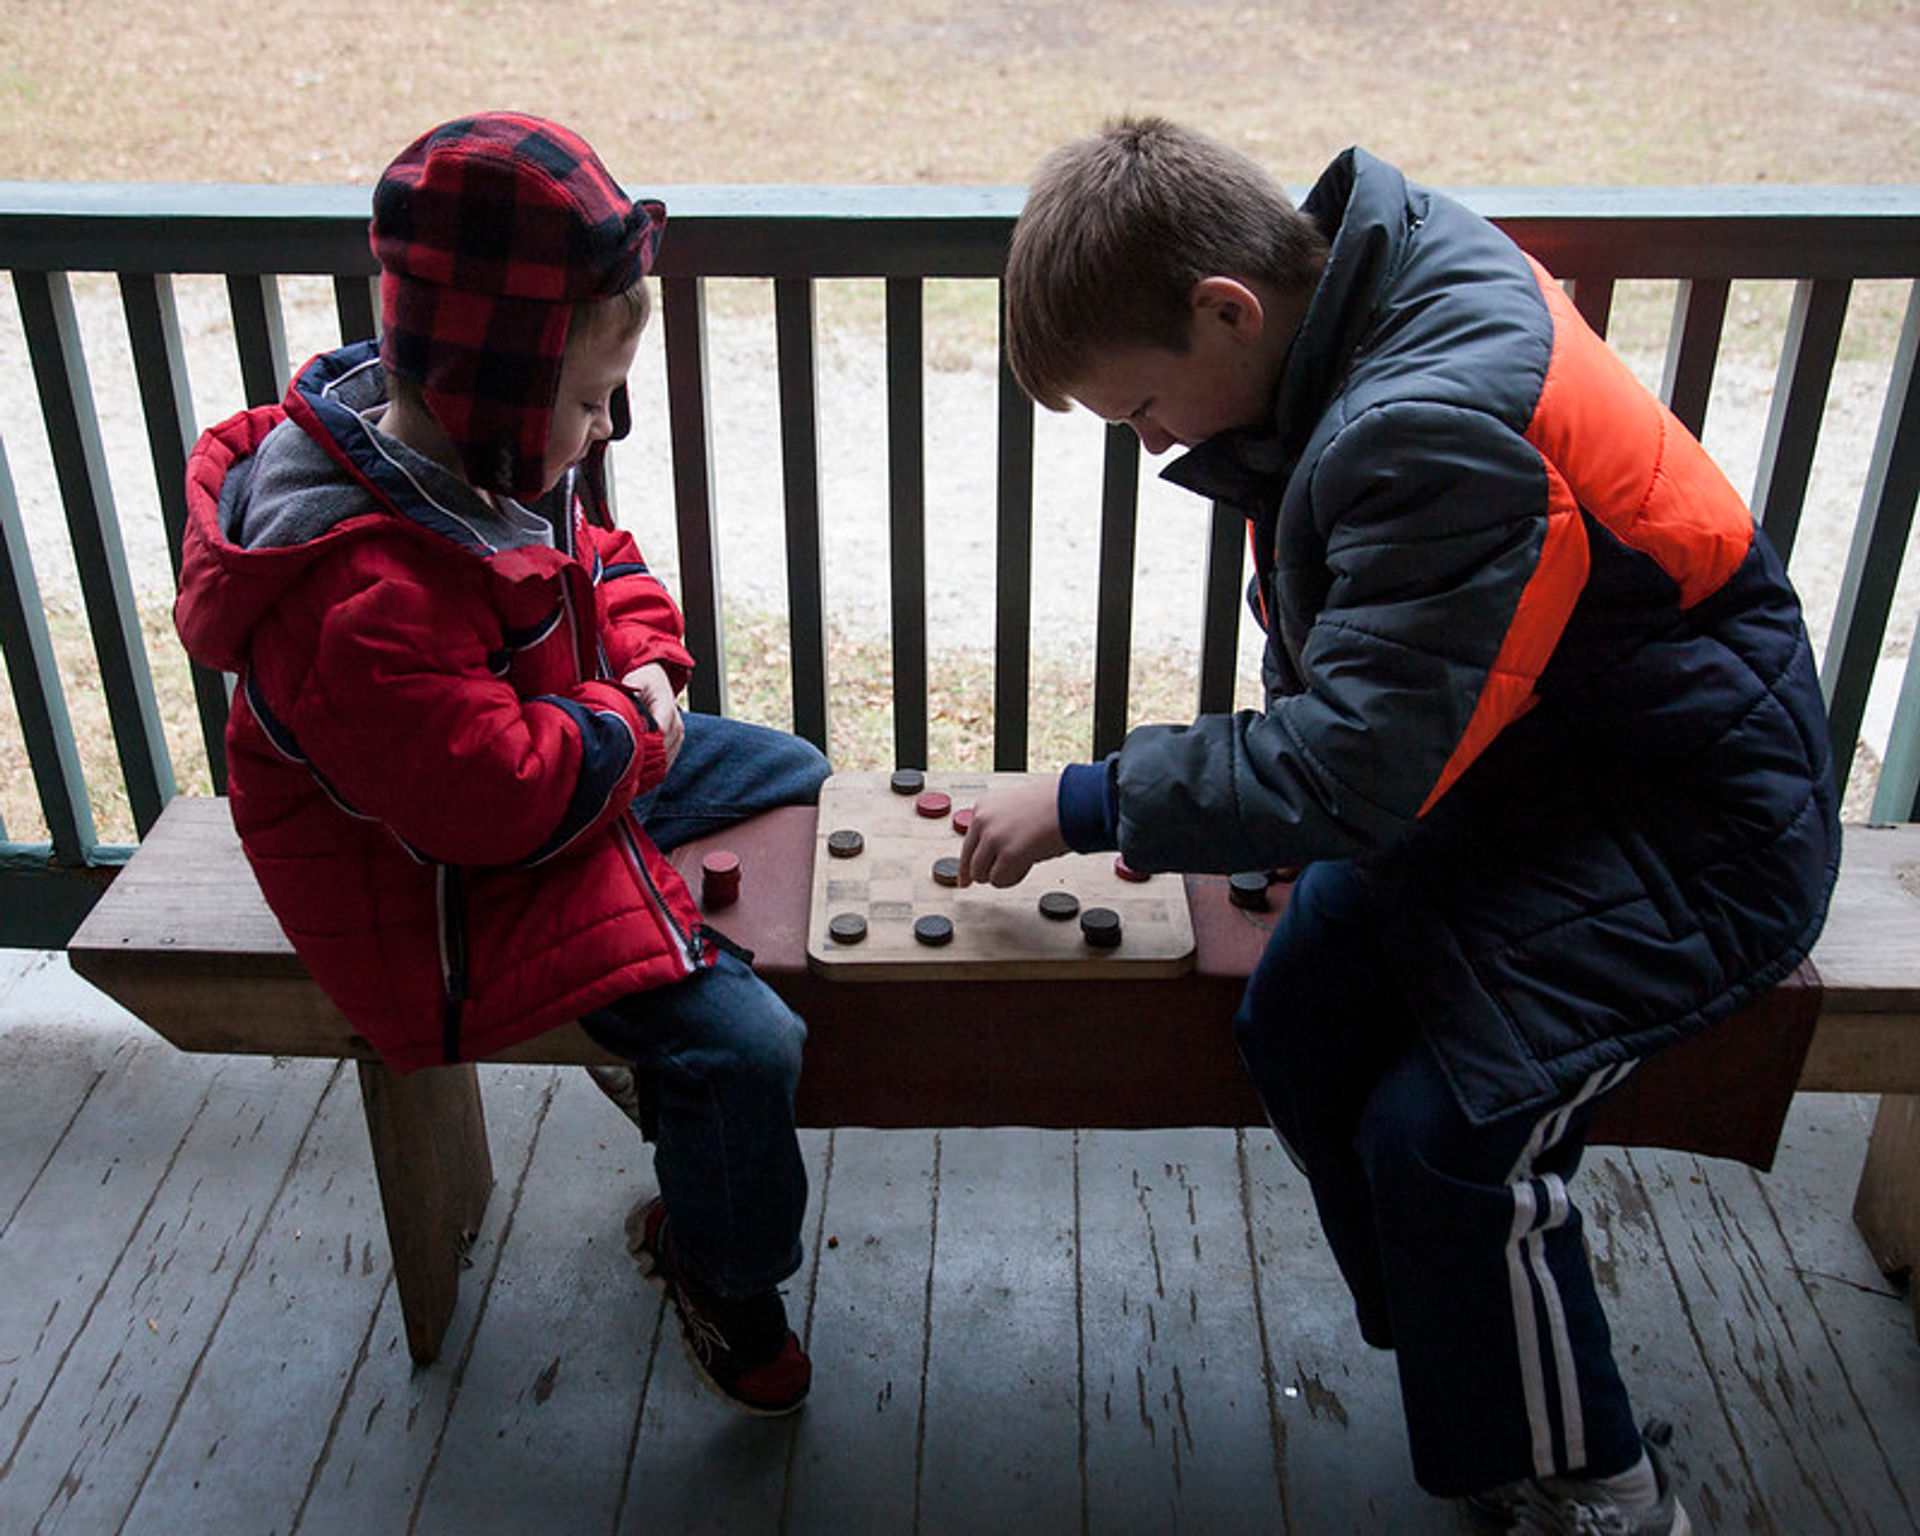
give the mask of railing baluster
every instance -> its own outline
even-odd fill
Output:
[[[173,776],[159,717],[112,493],[70,287],[64,273],[14,272],[14,282],[83,595],[110,720],[134,822],[143,836],[174,792]]]
[[[273,275],[232,273],[226,278],[244,394],[249,407],[279,403],[291,374],[277,280]]]
[[[822,569],[814,287],[810,278],[782,278],[775,281],[776,348],[786,525],[787,578],[794,731],[824,749],[827,744],[827,667]]]
[[[666,382],[682,604],[688,645],[698,662],[687,696],[694,709],[719,715],[727,712],[726,659],[720,597],[721,589],[713,492],[713,465],[710,423],[704,278],[662,278],[661,283]]]
[[[1245,593],[1248,527],[1244,514],[1232,506],[1217,502],[1213,504],[1206,568],[1198,711],[1218,714],[1232,709],[1237,682],[1239,629]]]
[[[1751,502],[1754,515],[1784,561],[1790,557],[1795,541],[1852,286],[1845,279],[1797,283],[1788,320]]]
[[[154,471],[156,488],[172,568],[177,581],[187,512],[186,463],[196,434],[189,377],[181,342],[171,275],[125,273],[119,282]],[[225,794],[224,730],[228,712],[228,697],[223,677],[190,660],[189,666],[214,792]]]
[[[1912,648],[1909,652],[1889,733],[1888,750],[1877,780],[1870,814],[1873,821],[1920,821],[1920,648]]]
[[[701,188],[676,198],[676,234],[662,253],[670,450],[689,642],[701,659],[689,704],[724,713],[728,691],[703,282],[713,276],[773,282],[782,340],[782,398],[796,727],[825,731],[827,690],[814,311],[808,284],[831,278],[887,281],[887,458],[895,760],[931,766],[925,347],[926,282],[997,280],[1020,199],[1017,189]],[[139,824],[149,823],[173,781],[152,695],[65,280],[46,277],[83,268],[119,275],[168,545],[178,554],[179,469],[191,409],[168,289],[175,273],[211,273],[225,280],[247,401],[279,400],[288,374],[278,273],[316,273],[329,280],[342,338],[360,339],[377,327],[377,292],[365,243],[365,193],[346,189],[13,187],[0,210],[0,260],[15,277],[62,500],[76,547],[115,740]],[[1920,194],[1910,187],[1721,189],[1485,189],[1467,198],[1561,274],[1581,314],[1604,331],[1621,283],[1677,282],[1662,390],[1679,417],[1698,431],[1712,404],[1733,282],[1788,282],[1794,301],[1752,497],[1756,520],[1783,554],[1793,552],[1854,283],[1915,280]],[[1837,735],[1857,731],[1911,514],[1915,422],[1907,340],[1858,525],[1839,626],[1823,665]],[[994,767],[1026,767],[1033,709],[1034,413],[1003,366],[997,380]],[[1122,738],[1131,706],[1131,559],[1137,559],[1137,451],[1122,438],[1108,444],[1094,653],[1092,745],[1102,751]],[[1199,707],[1231,709],[1237,686],[1245,544],[1238,514],[1215,514],[1200,648]],[[1883,802],[1909,813],[1918,794],[1904,755],[1920,755],[1920,672],[1903,692],[1881,781]],[[201,728],[218,763],[223,686],[196,672]],[[55,805],[64,852],[92,835]],[[76,782],[67,790],[84,819],[87,790]]]
[[[1105,432],[1096,634],[1092,752],[1097,759],[1119,748],[1129,725],[1133,604],[1137,533],[1140,442],[1132,427],[1109,424]]]
[[[1607,334],[1616,281],[1611,275],[1592,274],[1571,279],[1568,286],[1575,307],[1595,333],[1604,338]]]
[[[1832,633],[1821,667],[1838,772],[1844,779],[1850,767],[1908,541],[1920,485],[1920,281],[1909,289],[1909,300],[1863,494]]]
[[[333,282],[336,315],[343,344],[374,338],[378,332],[377,313],[377,281],[360,275],[335,275]]]
[[[895,763],[903,767],[928,767],[930,755],[926,569],[925,478],[924,292],[921,278],[886,279],[886,361],[892,657]]]
[[[182,539],[186,520],[186,461],[197,434],[193,413],[191,390],[179,329],[171,275],[125,273],[119,278],[122,300],[170,559],[176,579],[180,568]]]
[[[1034,406],[1017,384],[1001,343],[998,388],[998,424],[994,712],[994,765],[997,771],[1020,771],[1027,768],[1031,658],[1032,528],[1034,454]],[[1004,339],[1004,286],[1002,290],[1002,334]]]
[[[69,866],[86,864],[97,842],[85,780],[4,447],[0,441],[0,653],[4,655],[26,749],[56,863]]]
[[[1662,395],[1671,410],[1697,437],[1702,431],[1720,346],[1730,289],[1729,281],[1723,280],[1683,280],[1679,283],[1667,352]]]

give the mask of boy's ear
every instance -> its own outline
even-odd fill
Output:
[[[1258,337],[1264,328],[1267,317],[1264,303],[1252,287],[1238,279],[1221,274],[1200,279],[1191,290],[1191,301],[1196,325],[1210,321],[1226,325],[1243,339],[1251,340]]]

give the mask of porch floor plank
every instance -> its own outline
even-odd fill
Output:
[[[302,1413],[327,1428],[303,1505],[281,1535],[361,1530],[374,1518],[408,1531],[422,1504],[461,1385],[461,1367],[492,1297],[490,1283],[514,1214],[514,1199],[549,1102],[556,1074],[549,1068],[504,1068],[488,1076],[485,1100],[496,1185],[469,1259],[438,1367],[415,1370],[408,1354],[404,1323],[386,1259],[386,1238],[362,1122],[352,1164],[354,1209],[362,1228],[357,1244],[373,1243],[379,1287],[351,1340],[353,1365],[342,1390],[304,1404]],[[564,1330],[569,1320],[556,1317],[547,1332]],[[358,1117],[357,1092],[347,1095]]]
[[[582,1467],[616,1467],[626,1461],[645,1388],[644,1368],[658,1309],[651,1294],[641,1294],[614,1215],[621,1193],[638,1181],[639,1139],[579,1070],[551,1075],[551,1096],[513,1205],[512,1223],[491,1281],[486,1317],[463,1364],[460,1393],[450,1414],[417,1530],[427,1534],[542,1527],[557,1533],[611,1530],[619,1512],[620,1480],[580,1476]]]
[[[1089,1130],[1079,1134],[1078,1229],[1086,1498],[1090,1526],[1108,1531],[1134,1525],[1215,1533],[1270,1532],[1280,1528],[1281,1501],[1273,1448],[1272,1396],[1262,1363],[1241,1193],[1238,1136],[1203,1130],[1134,1132]]]
[[[822,1218],[813,1237],[814,1290],[809,1339],[819,1389],[797,1425],[786,1526],[788,1536],[846,1536],[846,1532],[909,1529],[916,1501],[927,1346],[928,1278],[932,1261],[939,1135],[931,1131],[878,1131],[855,1128],[833,1132],[828,1178],[816,1201]]]
[[[354,1074],[337,1063],[302,1061],[284,1069],[313,1077],[321,1090],[310,1125],[258,1244],[236,1275],[220,1324],[145,1477],[127,1523],[129,1531],[199,1531],[220,1529],[237,1510],[246,1510],[261,1530],[291,1530],[325,1448],[330,1416],[288,1411],[291,1403],[335,1404],[350,1382],[357,1355],[388,1282],[385,1238],[366,1160],[366,1134]]]
[[[1306,1181],[1271,1134],[1251,1130],[1242,1137],[1245,1197],[1258,1277],[1257,1298],[1274,1379],[1276,1436],[1286,1531],[1344,1536],[1375,1532],[1454,1533],[1460,1529],[1452,1504],[1425,1497],[1412,1480],[1393,1358],[1362,1343],[1336,1264],[1321,1233]]]
[[[225,1313],[310,1122],[324,1081],[312,1074],[278,1072],[270,1060],[233,1058],[211,1072],[180,1074],[177,1063],[141,1052],[138,1075],[94,1097],[55,1157],[53,1169],[99,1170],[97,1188],[81,1192],[59,1179],[43,1180],[7,1231],[1,1267],[9,1287],[50,1283],[57,1298],[76,1266],[88,1275],[59,1334],[65,1341],[44,1390],[9,1453],[6,1481],[0,1485],[0,1530],[116,1531],[134,1502]],[[116,1262],[96,1276],[79,1250],[101,1203],[112,1208],[112,1228],[126,1234]],[[174,1131],[138,1147],[130,1135],[139,1128]],[[151,1117],[175,1108],[173,1122]],[[76,1162],[62,1163],[70,1145]]]
[[[1266,1131],[809,1131],[802,1136],[813,1185],[805,1262],[788,1295],[817,1363],[814,1401],[788,1421],[749,1421],[700,1389],[670,1320],[624,1248],[622,1217],[651,1182],[650,1155],[577,1069],[502,1066],[482,1072],[497,1181],[439,1364],[420,1370],[407,1356],[353,1074],[333,1063],[185,1057],[156,1040],[48,956],[0,951],[0,1530],[27,1532],[330,1531],[722,1532],[1460,1532],[1458,1513],[1413,1486],[1391,1358],[1362,1346],[1300,1177]],[[1892,1533],[1920,1529],[1920,1352],[1908,1300],[1879,1274],[1849,1215],[1874,1101],[1802,1094],[1773,1173],[1676,1154],[1595,1148],[1576,1186],[1636,1403],[1675,1423],[1674,1459],[1699,1532]]]
[[[1077,1319],[1071,1134],[1016,1128],[994,1128],[940,1136],[937,1221],[930,1292],[919,1529],[934,1536],[1076,1530],[1080,1525],[1080,1392],[1075,1346]]]

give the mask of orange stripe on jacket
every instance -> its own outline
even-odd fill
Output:
[[[1570,487],[1548,463],[1547,529],[1538,562],[1527,582],[1467,726],[1419,813],[1424,814],[1506,726],[1533,707],[1537,681],[1556,647],[1587,580],[1591,565],[1586,530]]]
[[[1537,263],[1531,264],[1555,326],[1552,360],[1526,436],[1567,479],[1580,505],[1629,547],[1651,557],[1678,586],[1681,607],[1690,608],[1720,588],[1745,558],[1755,533],[1752,516],[1739,495],[1697,441],[1586,324],[1553,276]]]
[[[1525,436],[1544,458],[1549,481],[1547,538],[1469,724],[1420,811],[1430,808],[1503,729],[1533,706],[1536,686],[1586,583],[1590,556],[1580,512],[1590,514],[1624,544],[1654,560],[1676,584],[1681,608],[1691,607],[1717,591],[1745,559],[1756,530],[1746,505],[1699,443],[1588,326],[1551,273],[1528,258],[1555,328],[1550,365]]]

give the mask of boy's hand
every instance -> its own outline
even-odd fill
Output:
[[[1035,863],[1067,853],[1069,848],[1061,833],[1057,809],[1057,783],[1052,778],[999,790],[974,805],[972,821],[961,848],[959,884],[964,887],[978,880],[1000,888],[1019,884]]]
[[[635,695],[663,737],[666,763],[670,768],[682,744],[684,729],[673,687],[666,671],[659,663],[649,663],[625,675],[621,685]]]

